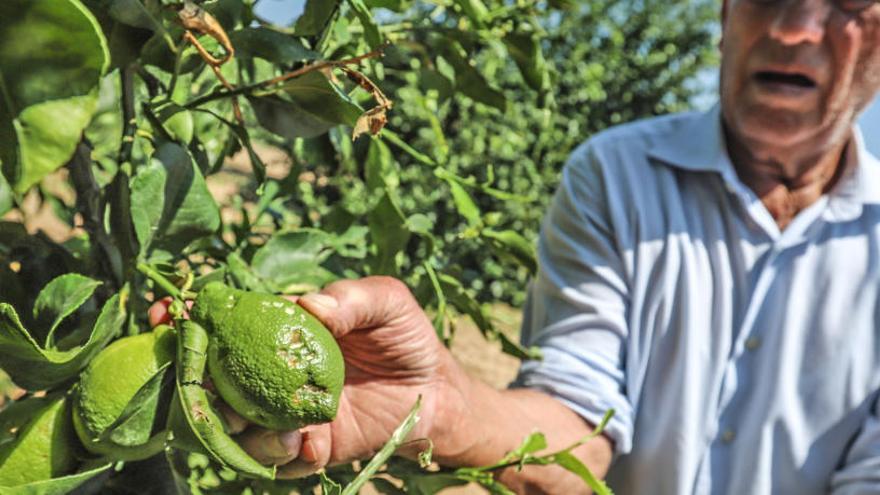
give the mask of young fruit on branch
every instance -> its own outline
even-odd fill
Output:
[[[314,317],[298,305],[278,296],[234,289],[219,283],[211,283],[199,292],[191,312],[191,319],[205,328],[209,336],[207,359],[207,370],[220,397],[245,419],[269,429],[287,430],[330,421],[335,417],[344,380],[344,363],[342,354],[332,334]]]
[[[91,362],[80,378],[73,404],[73,421],[77,434],[88,451],[107,456],[115,460],[136,460],[145,459],[161,451],[164,446],[164,436],[162,432],[152,434],[157,417],[163,417],[159,410],[159,388],[163,373],[172,364],[176,351],[174,330],[164,324],[152,331],[119,339],[100,352]]]
[[[67,401],[63,398],[29,398],[10,406],[0,414],[0,423],[4,427],[3,435],[9,433],[6,429],[14,430],[14,437],[0,446],[0,489],[14,487],[34,482],[47,480],[68,474],[74,469],[77,463],[75,449],[77,444],[71,423]]]

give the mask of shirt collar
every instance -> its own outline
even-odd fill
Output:
[[[648,152],[650,156],[669,166],[691,171],[718,172],[727,184],[736,188],[745,187],[738,178],[727,153],[721,118],[720,104],[716,103],[712,108],[689,119],[685,119],[670,128],[669,134],[663,139],[657,140]],[[853,136],[848,155],[848,170],[829,195],[829,206],[834,217],[839,220],[860,214],[862,204],[880,204],[880,161],[867,150],[859,127],[855,125],[852,132]]]

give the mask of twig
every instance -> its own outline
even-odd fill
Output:
[[[120,165],[130,161],[134,142],[134,138],[137,128],[134,100],[134,75],[135,69],[131,64],[122,69],[120,76],[122,93],[121,98],[121,102],[123,117],[123,132],[118,159]]]
[[[184,301],[184,295],[182,291],[178,289],[175,285],[160,273],[150,266],[145,263],[137,263],[137,270],[142,273],[168,293],[173,298],[180,301]]]
[[[185,108],[191,109],[212,101],[251,92],[255,90],[267,88],[283,82],[290,79],[298,77],[310,72],[327,68],[340,66],[357,64],[364,60],[377,57],[382,56],[384,47],[380,48],[364,54],[350,58],[338,61],[322,61],[313,63],[300,68],[277,77],[245,86],[241,86],[232,90],[222,91],[208,94],[193,100],[184,105]]]
[[[92,255],[108,280],[112,282],[110,286],[115,290],[121,288],[123,281],[123,274],[121,256],[104,227],[104,209],[101,196],[101,190],[96,181],[91,168],[91,147],[83,140],[77,147],[73,156],[67,165],[76,193],[77,208],[83,219],[83,227],[93,241],[94,250]]]

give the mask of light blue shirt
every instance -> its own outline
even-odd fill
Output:
[[[516,384],[545,390],[594,424],[612,407],[616,412],[606,431],[615,443],[615,458],[607,480],[618,495],[685,494],[741,495],[880,494],[880,162],[866,152],[857,129],[845,173],[832,191],[802,211],[783,232],[753,192],[739,180],[725,150],[718,107],[706,113],[680,114],[617,127],[594,137],[573,153],[543,226],[539,247],[540,268],[524,314],[523,341],[543,348],[544,360],[524,363]]]

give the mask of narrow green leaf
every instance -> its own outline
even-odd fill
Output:
[[[577,475],[588,485],[595,495],[614,495],[609,487],[601,480],[596,477],[579,459],[569,452],[562,452],[557,454],[553,458],[554,462],[565,469]]]
[[[347,0],[364,28],[364,35],[369,46],[373,49],[378,48],[382,43],[382,36],[370,10],[363,0]]]
[[[97,441],[110,441],[115,444],[126,447],[140,446],[149,442],[158,409],[160,394],[165,386],[170,384],[170,380],[165,380],[166,374],[172,363],[168,362],[156,371],[138,390],[119,415],[99,436]],[[162,441],[160,438],[155,441]]]
[[[343,493],[341,485],[327,476],[325,472],[322,471],[320,474],[321,493],[328,495],[340,495]]]
[[[44,287],[35,300],[33,311],[35,320],[41,325],[46,325],[47,330],[45,341],[47,347],[51,347],[53,336],[60,323],[90,298],[101,282],[75,273],[71,273],[57,277]]]
[[[534,432],[526,437],[519,447],[507,454],[502,462],[508,462],[512,460],[521,458],[527,454],[531,454],[547,448],[547,443],[545,435],[539,432]]]
[[[455,0],[455,2],[462,10],[469,19],[473,22],[476,27],[481,28],[485,26],[485,21],[489,13],[488,9],[482,1],[483,0]]]
[[[512,230],[496,231],[488,228],[481,231],[481,235],[488,240],[492,249],[501,254],[509,256],[525,267],[529,270],[530,275],[534,276],[537,271],[537,263],[535,249],[532,243],[525,239],[522,235]]]
[[[478,102],[488,105],[504,112],[507,104],[505,96],[500,90],[493,88],[482,74],[478,71],[474,62],[468,58],[467,53],[460,43],[441,37],[431,38],[431,47],[444,57],[455,70],[455,84],[456,90]]]
[[[427,473],[417,475],[402,476],[406,489],[405,493],[412,495],[432,495],[438,493],[447,488],[466,485],[471,481],[464,479],[454,474],[439,473],[435,474]]]
[[[405,227],[406,220],[398,205],[389,193],[385,192],[380,200],[368,215],[368,225],[370,229],[371,238],[376,250],[373,266],[373,274],[379,274],[398,275],[398,269],[396,257],[406,246],[411,236],[410,231]]]
[[[478,207],[469,194],[459,183],[454,180],[450,179],[446,181],[450,188],[455,206],[457,210],[467,221],[470,226],[479,228],[482,224],[481,213]]]
[[[537,92],[548,92],[551,86],[550,75],[543,53],[538,35],[532,32],[512,32],[504,37],[504,42],[511,56],[514,60],[527,84]]]
[[[419,397],[402,423],[395,429],[390,438],[380,450],[358,474],[356,478],[341,492],[341,495],[353,495],[357,494],[366,482],[369,481],[403,443],[416,424],[420,419],[418,415],[421,407],[421,395]]]
[[[89,480],[103,473],[112,467],[114,463],[108,463],[86,471],[58,478],[25,484],[14,487],[0,487],[0,495],[65,495],[70,493],[87,482]]]
[[[21,193],[69,160],[96,108],[98,87],[102,76],[108,67],[110,58],[105,39],[98,23],[89,11],[78,0],[4,0],[0,5],[0,39],[5,40],[0,46],[0,160],[3,174],[14,191]]]
[[[80,346],[64,351],[49,350],[40,346],[22,325],[17,314],[10,304],[0,303],[0,368],[5,369],[16,384],[30,390],[43,390],[75,377],[86,365],[112,338],[120,333],[125,320],[124,304],[117,293],[106,302],[86,342]]]

